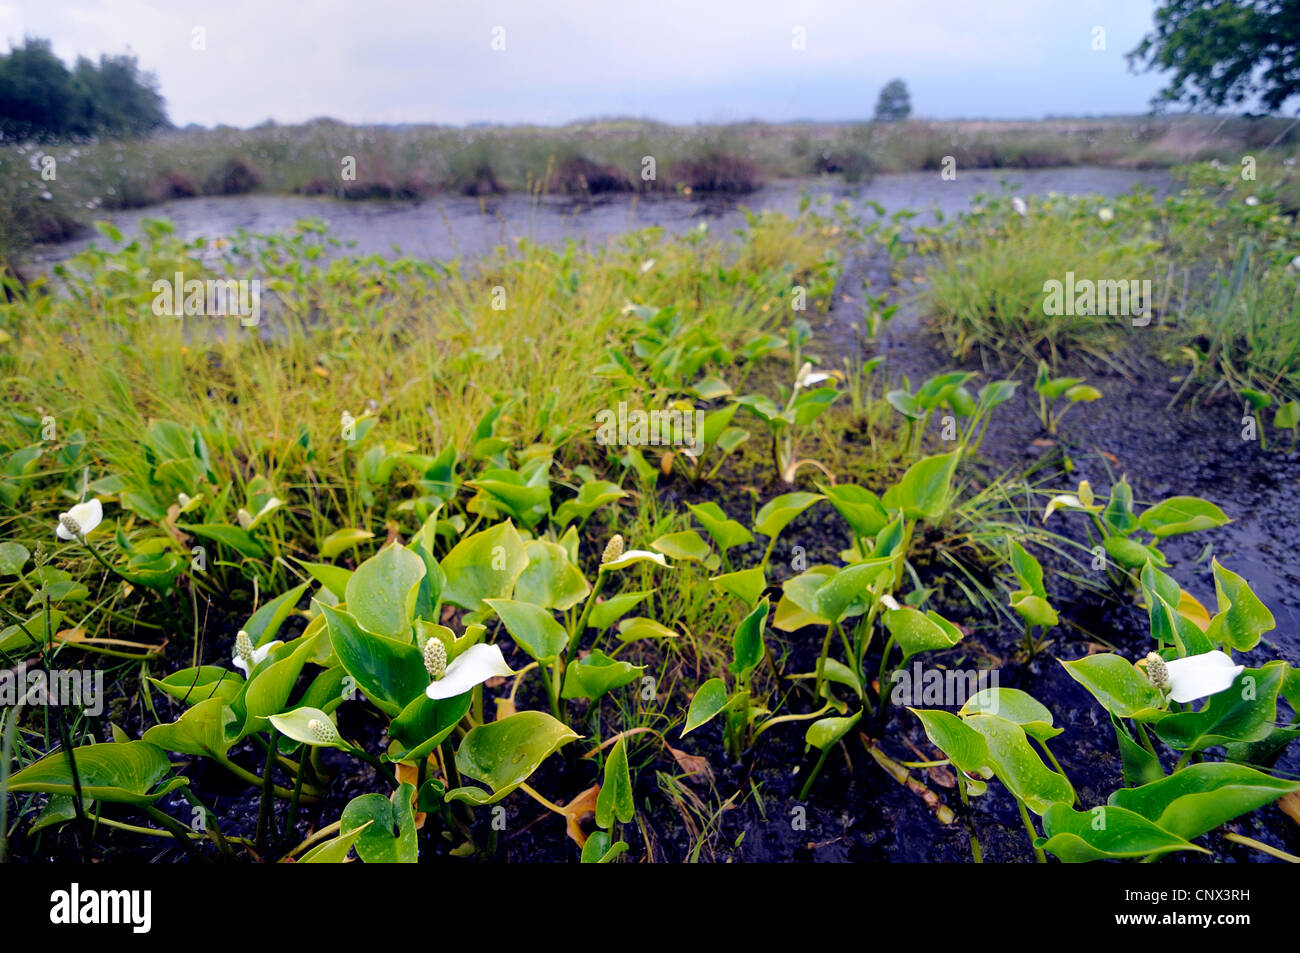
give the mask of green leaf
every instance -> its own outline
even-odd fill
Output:
[[[1226,525],[1230,520],[1217,505],[1196,497],[1186,496],[1177,496],[1168,498],[1144,511],[1138,519],[1138,527],[1150,533],[1158,539],[1180,534]]]
[[[516,581],[515,599],[547,609],[567,610],[585,599],[591,591],[591,586],[579,570],[569,559],[568,553],[562,545],[542,540],[532,540],[525,547],[528,564]]]
[[[824,750],[836,744],[857,724],[863,712],[860,710],[853,715],[846,717],[826,717],[813,722],[806,731],[805,740],[807,744],[820,750]]]
[[[1120,482],[1113,485],[1110,499],[1104,513],[1104,520],[1114,532],[1122,536],[1127,536],[1137,528],[1138,522],[1133,510],[1133,497],[1132,490],[1126,479],[1122,478]]]
[[[298,863],[344,863],[348,855],[364,831],[364,826],[326,841],[313,848],[296,861]]]
[[[388,730],[393,742],[390,746],[389,756],[392,760],[418,763],[446,740],[468,712],[472,701],[472,691],[451,698],[435,700],[422,693],[412,700],[390,724]]]
[[[619,594],[596,604],[588,616],[586,627],[601,630],[607,629],[652,594],[653,590]]]
[[[342,665],[368,699],[388,715],[395,716],[426,689],[430,680],[424,666],[421,650],[409,642],[401,642],[364,630],[350,613],[317,603],[326,620],[333,649]]]
[[[305,636],[286,646],[277,648],[270,657],[276,660],[256,667],[248,681],[241,701],[237,699],[233,705],[237,713],[242,709],[246,715],[239,737],[243,738],[255,732],[266,730],[269,716],[283,711],[303,667],[316,650],[316,636]]]
[[[1047,708],[1026,692],[1016,689],[996,687],[983,689],[970,696],[958,713],[963,716],[975,714],[990,714],[1000,716],[1021,726],[1029,736],[1040,742],[1045,742],[1062,733],[1064,729],[1054,727],[1053,715]]]
[[[352,571],[343,567],[320,563],[299,563],[302,567],[312,578],[335,596],[340,602],[346,600],[346,589],[348,581],[352,575]]]
[[[779,496],[770,501],[759,510],[755,520],[755,531],[769,537],[777,537],[794,518],[816,503],[825,498],[823,495],[803,492],[796,492]]]
[[[17,576],[22,574],[22,570],[30,556],[29,552],[23,545],[13,542],[0,543],[0,576]]]
[[[1275,628],[1275,619],[1271,612],[1255,595],[1246,580],[1225,568],[1215,559],[1212,564],[1219,610],[1212,619],[1205,634],[1213,642],[1241,651],[1249,651],[1259,643],[1262,634]]]
[[[631,617],[620,621],[618,627],[620,641],[629,642],[645,639],[674,639],[678,637],[678,633],[653,620],[642,617]]]
[[[750,569],[714,576],[710,580],[714,587],[739,599],[744,606],[753,606],[766,588],[766,580],[764,570],[759,566]]]
[[[530,776],[544,760],[561,747],[579,737],[576,733],[551,716],[539,711],[524,711],[492,723],[475,726],[463,738],[456,752],[456,766],[462,774],[488,785],[492,793],[488,795],[477,787],[461,787],[446,792],[446,800],[461,800],[477,805],[494,803],[512,792]]]
[[[637,666],[622,660],[613,659],[598,649],[593,649],[587,656],[565,668],[562,698],[567,699],[584,698],[594,700],[615,689],[631,683],[644,671],[644,666]]]
[[[947,454],[931,456],[918,461],[908,469],[899,483],[889,488],[881,499],[887,510],[901,510],[905,518],[933,520],[942,514],[946,506],[952,479],[962,452],[957,450]]]
[[[716,568],[719,562],[708,543],[693,529],[661,536],[649,544],[652,549],[672,559],[696,562],[711,570]]]
[[[837,571],[812,593],[811,609],[820,617],[833,622],[839,622],[849,615],[857,615],[867,610],[875,598],[875,589],[887,580],[892,581],[897,564],[895,557],[869,559],[852,564]]]
[[[1067,863],[1163,855],[1172,851],[1185,850],[1209,853],[1136,814],[1117,806],[1100,806],[1088,811],[1076,811],[1067,803],[1057,803],[1049,806],[1043,816],[1043,826],[1047,837],[1036,845]]]
[[[1167,777],[1140,787],[1116,790],[1109,798],[1109,803],[1141,815],[1173,834],[1189,840],[1202,835],[1239,816],[1271,803],[1286,794],[1300,790],[1300,783],[1276,778],[1246,766],[1222,762],[1206,762],[1188,766]]]
[[[234,711],[218,696],[192,706],[176,722],[152,726],[144,733],[143,740],[169,751],[224,760],[227,752],[238,736],[237,717]]]
[[[687,714],[686,723],[681,733],[682,737],[714,718],[728,706],[727,686],[721,677],[715,677],[709,679],[700,686],[692,699]]]
[[[146,741],[79,746],[73,749],[73,761],[83,797],[92,800],[141,805],[149,804],[189,782],[185,778],[175,777],[158,787],[171,771],[171,765],[163,748]],[[72,769],[66,751],[57,751],[9,776],[6,788],[8,793],[38,792],[75,797],[75,787]]]
[[[1013,570],[1021,586],[1032,594],[1046,599],[1046,594],[1043,582],[1043,571],[1041,565],[1037,559],[1027,552],[1021,544],[1015,540],[1010,540],[1010,559]]]
[[[941,710],[908,709],[920,719],[929,740],[947,756],[954,766],[967,775],[987,780],[993,776],[994,770],[987,743],[982,735],[967,725],[963,719],[949,712]]]
[[[179,528],[223,545],[248,558],[260,559],[267,554],[261,544],[244,529],[226,524],[190,524],[188,525],[179,525]]]
[[[1164,695],[1143,673],[1121,656],[1111,653],[1105,653],[1062,662],[1067,672],[1094,696],[1107,711],[1119,717],[1154,714],[1164,707]]]
[[[418,859],[417,833],[413,811],[414,785],[402,782],[389,798],[377,793],[366,794],[355,798],[344,808],[340,820],[340,829],[346,833],[356,832],[360,835],[355,842],[356,853],[366,863],[415,863]]]
[[[446,602],[472,611],[482,611],[486,598],[509,598],[512,594],[516,581],[527,566],[527,557],[522,540],[512,523],[505,522],[461,539],[440,563],[448,580],[442,596]]]
[[[762,661],[764,654],[763,634],[769,607],[768,599],[763,598],[737,627],[733,640],[733,662],[728,670],[742,683],[746,682],[755,667]]]
[[[583,483],[575,498],[564,501],[556,510],[554,524],[561,527],[576,518],[585,519],[601,507],[625,497],[627,493],[612,482],[596,480]]]
[[[861,539],[872,539],[889,523],[889,515],[877,495],[866,489],[854,484],[841,484],[834,486],[818,486],[840,514],[849,524],[855,536]]]
[[[622,823],[630,823],[634,816],[635,810],[625,742],[625,738],[620,737],[606,760],[603,782],[598,793],[595,814],[596,824],[607,830],[611,830],[615,818]]]
[[[217,697],[229,701],[241,692],[245,684],[244,678],[235,672],[220,666],[206,665],[174,672],[162,679],[150,677],[149,681],[172,698],[191,706],[213,697]]]
[[[996,715],[978,714],[964,718],[965,723],[984,737],[995,775],[1028,809],[1041,816],[1050,804],[1058,802],[1073,803],[1074,791],[1067,779],[1046,766],[1030,744],[1023,728],[1009,720]]]
[[[597,830],[590,835],[582,848],[581,863],[610,863],[629,849],[629,845],[623,840],[611,843],[612,837],[607,831]]]
[[[696,505],[688,504],[688,508],[724,553],[737,546],[747,544],[754,541],[752,533],[740,523],[727,517],[724,511],[714,501]]]
[[[1134,786],[1157,780],[1165,776],[1164,769],[1158,757],[1132,737],[1121,720],[1113,714],[1108,714],[1115,731],[1121,756],[1122,774],[1125,785]]]
[[[1058,613],[1045,598],[1022,591],[1011,593],[1010,607],[1021,616],[1029,626],[1039,626],[1045,629],[1057,625],[1059,621]]]
[[[908,659],[921,652],[952,648],[962,637],[961,631],[933,611],[923,612],[909,607],[894,610],[888,610],[882,614],[882,620],[894,640],[902,650],[905,664]]]
[[[411,641],[411,625],[419,585],[426,572],[425,562],[418,555],[400,544],[392,544],[362,563],[348,580],[345,599],[348,610],[360,626],[370,632],[402,642]]]
[[[1158,558],[1157,552],[1132,539],[1121,536],[1107,536],[1102,543],[1106,552],[1117,564],[1126,569],[1135,569],[1146,565],[1149,560],[1153,560],[1159,565],[1165,565],[1163,558]]]
[[[1246,669],[1231,688],[1213,695],[1201,711],[1171,712],[1155,725],[1156,735],[1176,750],[1201,750],[1225,743],[1261,741],[1268,737],[1276,721],[1276,698],[1288,664],[1278,659],[1258,669]]]
[[[330,561],[345,551],[361,543],[374,537],[374,533],[369,531],[357,528],[343,528],[332,533],[321,542],[318,553],[321,560]]]
[[[569,638],[568,633],[556,621],[551,612],[532,604],[503,599],[488,599],[487,603],[500,618],[516,644],[532,658],[543,664],[554,661],[566,648]]]
[[[260,646],[275,639],[283,623],[294,609],[310,584],[303,583],[269,601],[258,609],[248,620],[243,627],[255,646]]]

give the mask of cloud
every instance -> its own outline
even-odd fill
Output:
[[[1050,0],[918,0],[914,3],[813,0],[663,0],[653,3],[617,3],[610,0],[503,0],[434,4],[421,0],[376,0],[367,4],[331,0],[304,6],[241,0],[218,4],[183,0],[73,0],[23,12],[0,3],[0,28],[12,39],[22,30],[51,38],[63,57],[130,50],[159,78],[173,121],[251,125],[268,117],[291,123],[326,114],[353,122],[562,122],[595,115],[635,114],[675,121],[751,118],[859,118],[869,115],[879,86],[895,75],[907,79],[918,114],[942,117],[965,115],[1034,116],[1050,112],[1141,112],[1158,83],[1126,74],[1121,56],[1150,28],[1151,13],[1128,0],[1105,0],[1084,11]],[[1094,24],[1107,27],[1108,50],[1096,53],[1088,46]],[[804,31],[805,49],[794,48],[795,29]],[[204,49],[194,49],[195,29],[203,30]]]

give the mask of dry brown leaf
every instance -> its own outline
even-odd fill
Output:
[[[1280,798],[1277,804],[1280,809],[1298,825],[1300,825],[1300,792],[1291,792]]]
[[[419,769],[417,765],[398,761],[395,765],[395,777],[399,784],[404,783],[409,783],[417,789],[413,796],[413,805],[418,806]],[[418,831],[423,828],[426,818],[426,814],[417,810],[414,814],[415,827]]]
[[[679,749],[667,746],[678,766],[689,779],[701,782],[711,782],[714,776],[708,760],[704,756],[693,755]]]
[[[515,714],[516,708],[514,701],[510,698],[495,698],[496,708],[496,721],[500,721]]]
[[[667,475],[671,473],[672,468],[675,457],[674,451],[667,451],[662,455],[660,462],[660,469],[663,474]]]
[[[600,785],[596,784],[579,794],[567,804],[562,806],[566,820],[566,833],[581,848],[585,845],[588,835],[581,825],[584,820],[594,816],[597,800],[600,790]]]

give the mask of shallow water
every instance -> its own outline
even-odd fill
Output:
[[[511,195],[483,199],[455,196],[420,202],[339,201],[329,198],[261,194],[187,199],[106,215],[129,237],[139,233],[142,218],[171,219],[180,238],[232,236],[240,227],[251,233],[280,232],[304,218],[326,219],[335,238],[353,244],[357,253],[393,255],[395,251],[421,259],[447,259],[463,255],[476,257],[523,238],[549,244],[575,239],[599,244],[628,231],[657,226],[678,234],[707,221],[711,230],[722,235],[745,224],[744,208],[796,213],[804,193],[846,201],[869,222],[875,216],[866,203],[876,201],[890,214],[907,208],[919,212],[918,223],[934,222],[936,209],[948,218],[968,208],[973,197],[982,192],[1000,193],[1005,185],[1029,196],[1050,192],[1119,195],[1140,184],[1165,195],[1174,185],[1167,172],[1078,167],[1056,169],[959,171],[955,180],[943,181],[937,171],[882,175],[865,184],[853,187],[831,178],[778,181],[733,201],[617,196],[576,204],[566,199]],[[40,264],[65,259],[102,238],[95,235],[63,243],[37,247],[32,257]]]

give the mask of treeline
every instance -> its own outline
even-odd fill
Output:
[[[13,48],[8,54],[0,54],[0,138],[11,139],[88,137],[94,135],[139,135],[157,127],[169,125],[163,99],[152,74],[140,71],[135,57],[101,55],[98,63],[80,56],[71,70],[52,52],[51,41],[28,37],[22,46]]]

